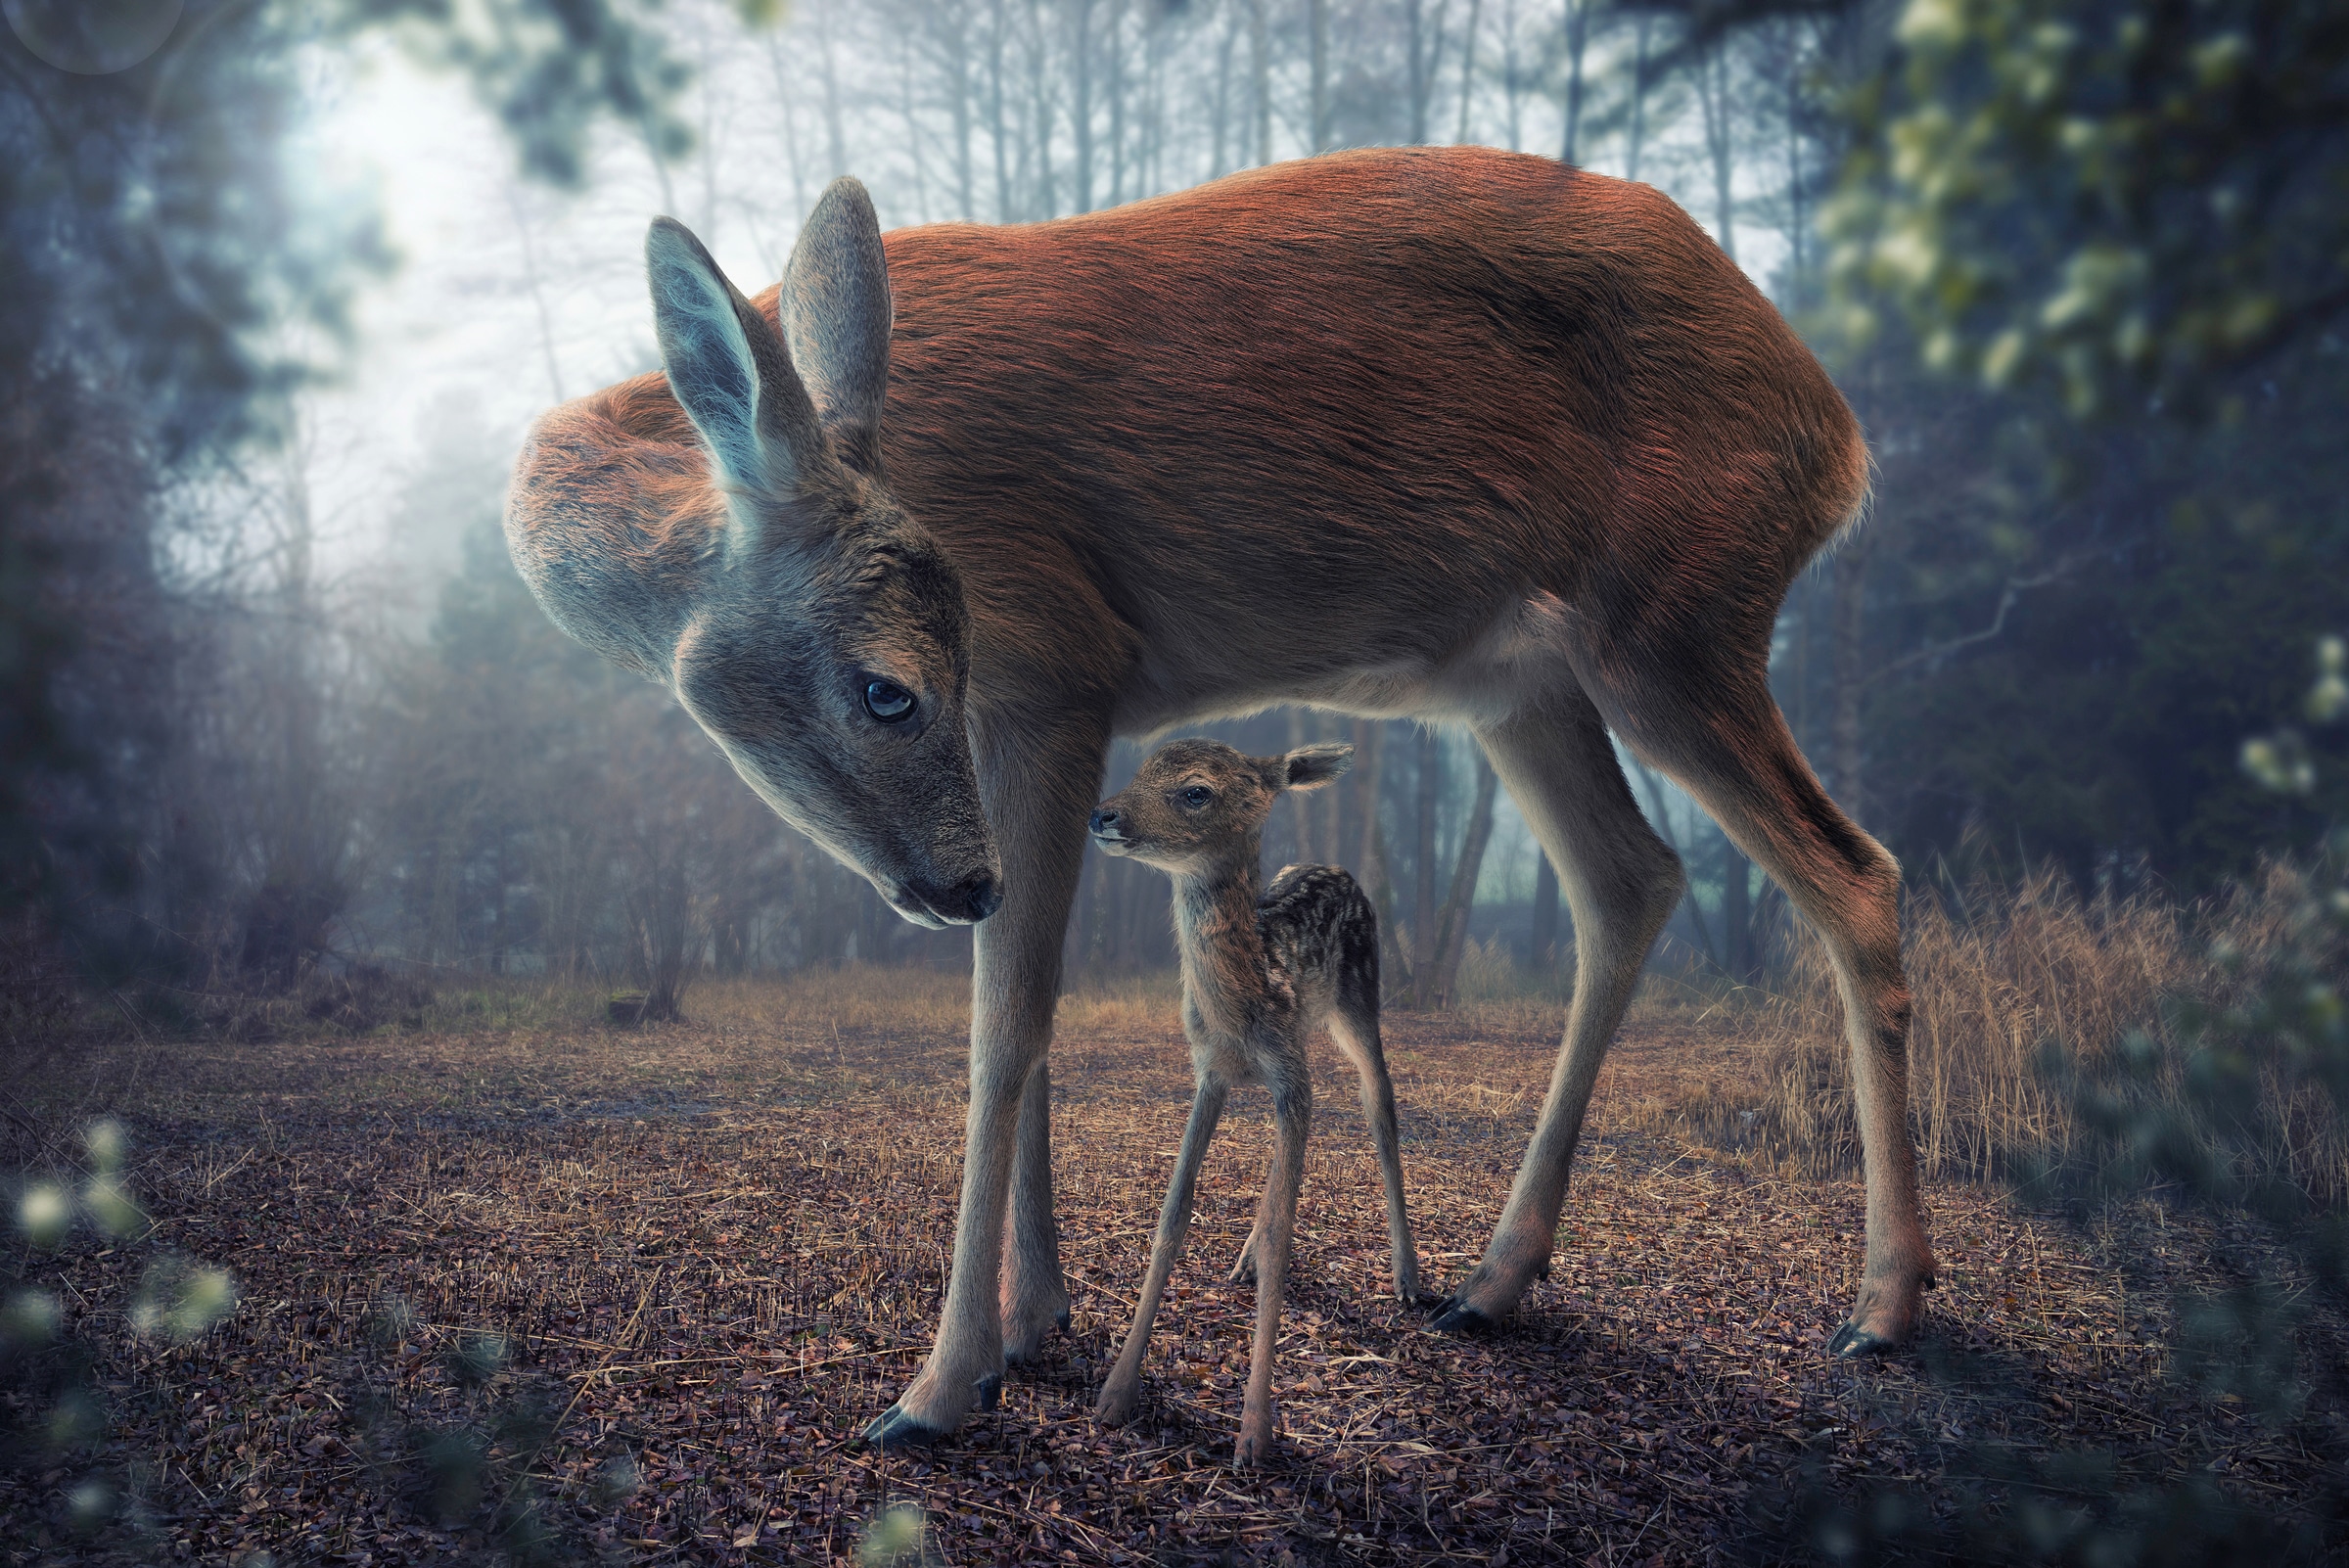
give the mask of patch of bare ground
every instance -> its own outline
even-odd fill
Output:
[[[1930,1224],[1943,1267],[1923,1355],[1852,1366],[1821,1354],[1855,1287],[1863,1206],[1857,1182],[1775,1176],[1654,1131],[1690,1074],[1715,1086],[1755,1083],[1732,1017],[1652,1016],[1630,1027],[1608,1069],[1577,1169],[1554,1269],[1503,1335],[1461,1342],[1388,1296],[1377,1173],[1344,1068],[1326,1051],[1277,1384],[1287,1442],[1276,1469],[1229,1468],[1254,1296],[1221,1281],[1245,1233],[1271,1138],[1263,1106],[1241,1102],[1208,1162],[1198,1221],[1146,1366],[1143,1415],[1107,1432],[1086,1411],[1128,1318],[1190,1087],[1170,998],[1145,992],[1070,1006],[1054,1059],[1058,1206],[1075,1320],[967,1431],[936,1451],[877,1453],[855,1438],[921,1363],[941,1301],[959,1179],[964,1047],[957,1008],[937,996],[896,1009],[736,994],[696,1022],[641,1034],[538,1029],[94,1052],[55,1062],[14,1117],[20,1165],[64,1160],[78,1120],[101,1108],[123,1119],[157,1238],[19,1259],[25,1282],[57,1291],[112,1407],[105,1453],[0,1481],[0,1562],[149,1556],[216,1563],[429,1563],[494,1555],[496,1521],[528,1506],[558,1561],[847,1562],[889,1505],[918,1506],[935,1562],[1705,1563],[1757,1556],[1754,1503],[1802,1473],[1931,1483],[1948,1456],[1988,1440],[2114,1449],[2152,1475],[2200,1469],[2281,1509],[2322,1462],[2165,1378],[2171,1296],[2249,1239],[2182,1228],[2153,1204],[2068,1223],[1956,1182],[1930,1189]],[[1555,1014],[1534,1010],[1388,1023],[1415,1223],[1430,1281],[1454,1279],[1480,1250],[1525,1144],[1555,1050]],[[232,1270],[239,1310],[194,1344],[163,1349],[129,1332],[125,1306],[161,1245]],[[136,1488],[130,1533],[76,1541],[66,1495],[96,1464]],[[471,1472],[434,1460],[433,1434],[470,1433]]]

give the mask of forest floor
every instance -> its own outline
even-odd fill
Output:
[[[1965,1185],[1927,1191],[1941,1271],[1920,1352],[1852,1365],[1822,1353],[1854,1292],[1864,1205],[1858,1181],[1793,1181],[1656,1130],[1678,1084],[1733,1084],[1749,1068],[1733,1017],[1642,1011],[1611,1056],[1577,1164],[1553,1271],[1497,1336],[1456,1340],[1392,1298],[1376,1171],[1348,1076],[1326,1050],[1276,1388],[1286,1440],[1277,1465],[1249,1473],[1230,1467],[1254,1293],[1221,1282],[1247,1229],[1270,1136],[1262,1103],[1238,1099],[1202,1178],[1199,1217],[1145,1366],[1143,1413],[1112,1432],[1087,1410],[1128,1318],[1189,1092],[1187,1054],[1164,998],[1067,1007],[1053,1060],[1058,1214],[1075,1319],[959,1436],[931,1451],[873,1452],[856,1435],[917,1369],[937,1319],[958,1189],[965,1046],[958,1017],[935,1001],[771,1007],[737,996],[715,1017],[635,1033],[539,1025],[249,1043],[124,1042],[25,1065],[11,1092],[19,1165],[69,1175],[90,1114],[117,1116],[129,1135],[128,1185],[157,1227],[135,1243],[80,1237],[53,1256],[16,1249],[21,1280],[56,1293],[105,1407],[99,1441],[0,1474],[0,1562],[424,1563],[518,1554],[557,1562],[877,1562],[910,1545],[934,1562],[1694,1563],[1768,1557],[1784,1498],[1908,1479],[1926,1499],[1983,1441],[2101,1452],[2149,1474],[2209,1473],[2239,1497],[2288,1501],[2318,1459],[2172,1379],[2174,1291],[2203,1285],[2230,1239],[2188,1229],[2151,1203],[2069,1220]],[[1530,1007],[1387,1022],[1422,1270],[1441,1289],[1478,1255],[1528,1137],[1555,1046],[1555,1010]],[[166,1255],[226,1268],[238,1308],[188,1344],[133,1333],[131,1304]]]

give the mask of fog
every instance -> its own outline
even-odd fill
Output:
[[[919,934],[760,809],[666,700],[560,640],[515,581],[494,531],[502,477],[530,421],[550,405],[657,365],[640,261],[647,219],[679,216],[747,291],[775,278],[811,203],[836,173],[865,182],[886,224],[1031,221],[1178,189],[1253,163],[1377,142],[1468,140],[1528,150],[1659,185],[1691,212],[1816,345],[1868,427],[1880,476],[1871,523],[1796,585],[1773,671],[1796,733],[1839,799],[1933,886],[2052,865],[2083,887],[2207,889],[2314,832],[2333,785],[2275,800],[2237,762],[2242,740],[2288,719],[2320,632],[2337,624],[2339,265],[2306,198],[2340,133],[2258,50],[2193,79],[2218,108],[2263,90],[2291,133],[2245,131],[2187,170],[2210,205],[2066,206],[2080,181],[2162,183],[2159,155],[2083,175],[2115,14],[2082,8],[2065,23],[2078,101],[2010,96],[1996,84],[2031,51],[1997,5],[1760,9],[1749,19],[1565,0],[1019,0],[593,9],[589,37],[513,0],[458,22],[333,9],[300,27],[192,5],[151,56],[109,72],[63,72],[16,36],[6,86],[42,304],[20,304],[18,400],[73,428],[21,442],[23,475],[71,447],[16,528],[74,546],[19,582],[23,623],[66,632],[25,669],[16,884],[35,946],[65,942],[63,971],[142,971],[205,992],[371,965],[430,976],[550,972],[674,992],[698,973],[847,962],[966,963],[968,936]],[[1551,879],[1504,792],[1484,840],[1472,831],[1481,765],[1469,739],[1285,711],[1217,727],[1254,750],[1344,736],[1380,761],[1314,807],[1282,807],[1267,854],[1346,861],[1378,886],[1414,1001],[1436,1006],[1467,986],[1552,985],[1572,939]],[[1774,895],[1675,788],[1628,757],[1635,792],[1693,875],[1665,947],[1679,967],[1756,975],[1783,934]],[[1133,867],[1090,864],[1068,957],[1079,975],[1169,963],[1163,884]],[[84,188],[38,184],[68,117],[119,134],[119,168]],[[169,320],[128,307],[160,254]],[[2033,127],[2068,113],[2062,153]]]

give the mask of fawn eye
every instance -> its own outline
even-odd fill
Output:
[[[875,719],[885,723],[900,722],[911,715],[917,703],[915,697],[903,688],[887,680],[873,679],[863,686],[862,700],[865,711]]]
[[[1186,807],[1192,809],[1199,809],[1210,804],[1215,799],[1213,791],[1206,787],[1194,785],[1182,791],[1179,798]]]

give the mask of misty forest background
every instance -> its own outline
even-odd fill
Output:
[[[504,470],[537,410],[657,364],[637,258],[651,213],[681,216],[747,289],[769,282],[829,177],[864,179],[887,224],[1035,221],[1182,188],[1246,165],[1365,144],[1473,140],[1657,184],[1701,220],[1813,342],[1865,423],[1880,470],[1870,522],[1800,580],[1783,613],[1773,678],[1800,741],[1837,797],[1925,885],[1952,891],[2051,864],[2084,892],[2205,894],[2314,839],[2348,788],[2325,731],[2276,733],[2309,686],[2318,637],[2344,625],[2349,385],[2349,15],[2322,0],[1779,0],[1695,7],[1569,0],[812,0],[798,4],[360,0],[286,8],[190,2],[161,49],[118,69],[85,34],[0,30],[0,886],[10,1027],[25,1027],[99,982],[140,1008],[380,971],[444,986],[501,974],[647,989],[666,1004],[698,974],[968,961],[969,933],[923,934],[766,812],[661,690],[601,665],[541,616],[508,564],[498,524]],[[1482,989],[1556,985],[1570,934],[1549,870],[1464,734],[1284,710],[1213,729],[1254,751],[1344,737],[1360,756],[1344,786],[1279,808],[1266,854],[1349,864],[1380,898],[1397,994],[1428,1007]],[[1693,876],[1666,944],[1684,964],[1752,978],[1775,953],[1776,895],[1669,785],[1633,763],[1634,785]],[[1067,948],[1076,978],[1158,969],[1173,959],[1163,878],[1092,856]],[[1141,752],[1122,742],[1105,782],[1121,784]]]

